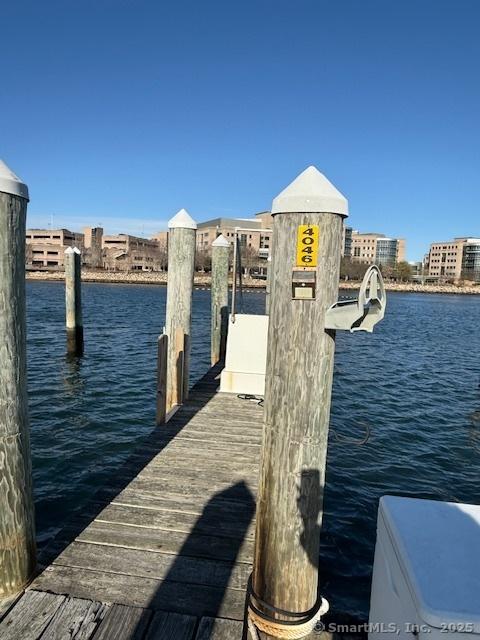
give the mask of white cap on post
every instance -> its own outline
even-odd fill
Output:
[[[66,248],[64,253],[70,254],[74,253],[79,254],[81,254],[81,250],[76,247],[72,247],[70,246]]]
[[[0,192],[2,192],[29,200],[28,188],[9,168],[1,159],[0,162]]]
[[[180,228],[197,229],[197,225],[195,221],[191,217],[185,209],[181,209],[168,223],[168,229]]]
[[[221,233],[212,244],[212,247],[230,247],[230,243]]]
[[[271,214],[288,213],[333,213],[348,217],[348,201],[334,186],[328,179],[313,166],[309,166],[288,186],[273,200]]]

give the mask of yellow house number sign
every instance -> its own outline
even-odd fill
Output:
[[[299,225],[297,236],[297,257],[296,266],[313,267],[317,266],[319,242],[319,229],[318,225]]]

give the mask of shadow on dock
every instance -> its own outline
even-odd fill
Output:
[[[156,427],[146,436],[142,439],[125,463],[116,471],[115,478],[109,481],[108,487],[102,487],[95,493],[87,504],[82,507],[81,514],[76,512],[71,518],[67,520],[62,528],[39,554],[37,575],[57,558],[97,517],[140,473],[182,430],[191,419],[191,403],[185,412],[182,406],[175,415],[175,420],[168,424]],[[195,411],[200,411],[218,391],[219,384],[218,377],[224,365],[219,363],[197,382],[191,390],[198,394],[195,400]],[[79,363],[77,357],[69,357],[69,363],[72,375],[78,374]]]

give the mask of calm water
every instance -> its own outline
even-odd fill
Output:
[[[366,616],[368,602],[378,496],[391,493],[446,500],[480,503],[480,412],[480,340],[480,297],[409,294],[389,294],[387,316],[372,335],[338,333],[323,532],[322,569],[323,591],[336,609]],[[29,282],[27,286],[28,304],[28,346],[33,466],[39,542],[43,544],[75,509],[80,508],[119,466],[154,423],[156,339],[164,324],[166,292],[164,287],[83,284],[86,354],[80,362],[65,359],[64,312],[64,289],[60,283]],[[198,378],[209,366],[210,292],[199,290],[194,293],[192,341],[192,379]],[[251,293],[244,296],[245,312],[263,313],[264,293]]]

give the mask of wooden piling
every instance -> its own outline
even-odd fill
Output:
[[[227,333],[228,327],[228,282],[229,264],[230,242],[221,234],[212,244],[212,263],[211,286],[211,362],[212,366],[225,358]]]
[[[81,296],[81,254],[79,249],[75,247],[68,247],[65,251],[64,257],[65,273],[66,320],[67,342],[67,350],[69,354],[76,355],[82,355],[84,342],[83,337],[83,326]]]
[[[269,315],[270,306],[271,284],[272,260],[271,254],[267,259],[267,275],[266,279],[265,302],[265,315]]]
[[[269,329],[265,400],[264,447],[262,453],[258,499],[253,586],[255,593],[268,604],[288,611],[305,612],[315,605],[317,596],[320,535],[335,342],[334,334],[325,330],[325,312],[338,298],[340,257],[342,241],[342,217],[347,215],[348,202],[315,167],[309,167],[273,201],[274,226]],[[303,245],[301,224],[308,238],[314,238],[313,247],[310,239]]]
[[[36,561],[34,515],[32,491],[27,389],[26,352],[25,267],[25,231],[28,188],[0,160],[0,601],[22,590],[34,572]]]
[[[166,419],[166,402],[167,398],[166,394],[167,388],[167,366],[168,344],[168,338],[166,334],[161,334],[158,339],[157,360],[157,392],[156,415],[156,424],[161,425],[165,423]]]
[[[168,337],[167,378],[166,409],[167,413],[175,406],[183,403],[188,398],[188,390],[190,363],[190,341],[193,283],[197,224],[183,208],[169,221],[168,250],[168,279],[165,333]]]

